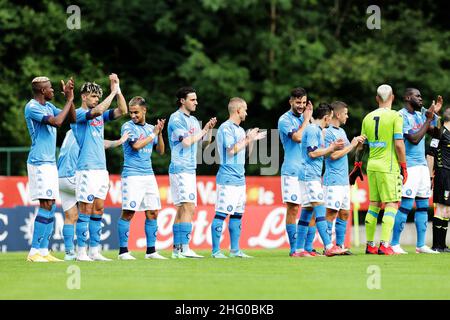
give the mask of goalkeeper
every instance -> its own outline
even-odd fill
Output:
[[[402,179],[405,184],[407,177],[405,147],[403,139],[403,118],[399,113],[391,109],[394,98],[392,88],[385,84],[378,87],[376,98],[379,108],[371,112],[363,119],[361,134],[367,137],[366,144],[357,148],[355,159],[355,166],[350,174],[350,184],[354,184],[358,176],[362,179],[361,159],[365,149],[369,147],[369,154],[367,168],[370,204],[365,220],[367,248],[366,246],[366,254],[394,255],[393,251],[389,244],[402,189]],[[375,246],[374,240],[378,216],[382,204],[384,204],[384,213],[382,221],[382,229],[379,248]],[[400,168],[402,177],[400,175],[399,169]]]

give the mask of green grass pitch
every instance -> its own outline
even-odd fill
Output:
[[[104,256],[115,259],[110,262],[81,263],[77,262],[45,263],[46,264],[25,262],[26,252],[0,254],[0,299],[156,299],[161,300],[194,299],[280,299],[293,300],[316,299],[450,299],[450,254],[429,255],[415,254],[413,247],[405,247],[411,254],[398,256],[366,256],[362,247],[353,250],[354,256],[303,258],[288,258],[288,250],[245,250],[255,259],[211,259],[208,251],[197,251],[207,257],[203,259],[160,260],[144,260],[144,252],[134,252],[137,261],[117,261],[117,251],[104,252]],[[80,289],[68,289],[67,285],[73,275],[68,268],[73,265],[78,266],[80,271]],[[162,255],[169,256],[170,251],[162,251]],[[56,253],[55,256],[62,258],[64,253]]]

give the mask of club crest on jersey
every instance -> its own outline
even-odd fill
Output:
[[[292,201],[296,201],[298,197],[296,196],[298,195],[293,194],[292,196],[291,194],[291,199]]]
[[[51,196],[52,194],[52,190],[50,189],[49,188],[46,192],[47,196]]]
[[[136,206],[136,202],[135,201],[131,201],[130,203],[130,207],[135,208]]]
[[[411,189],[407,189],[406,193],[409,197],[412,193],[412,190]]]
[[[196,199],[195,198],[195,195],[192,193],[189,194],[189,199],[192,200]]]
[[[92,121],[91,119],[90,125],[95,127],[102,126],[104,123],[103,119],[99,120],[93,119]]]
[[[93,201],[94,200],[94,196],[95,195],[91,194],[90,195],[89,194],[87,198],[88,200],[89,201]]]
[[[228,205],[230,206],[227,206],[227,211],[230,212],[233,210],[233,206],[232,205]]]

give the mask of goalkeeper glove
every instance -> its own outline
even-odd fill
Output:
[[[408,175],[407,170],[406,162],[401,162],[403,163],[400,163],[401,174],[403,178],[402,184],[404,185],[406,183]]]
[[[358,177],[360,177],[361,181],[363,181],[362,166],[362,162],[356,162],[355,161],[353,170],[351,171],[349,175],[349,179],[350,185],[354,185],[357,178]]]

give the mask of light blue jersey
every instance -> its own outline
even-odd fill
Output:
[[[325,157],[325,172],[323,182],[324,185],[329,186],[338,186],[349,185],[348,170],[348,159],[347,154],[338,159],[332,161],[331,157]],[[325,147],[329,147],[331,143],[341,138],[345,143],[346,148],[350,143],[345,132],[343,128],[332,126],[330,125],[325,131]]]
[[[299,172],[299,179],[303,181],[314,181],[321,180],[321,177],[323,165],[323,156],[321,157],[313,158],[309,157],[308,153],[321,148],[325,147],[324,143],[324,139],[322,133],[322,129],[319,125],[315,124],[311,124],[305,129],[303,133],[301,146],[302,152],[302,164],[301,168]]]
[[[122,145],[124,154],[124,164],[121,177],[153,175],[154,173],[152,167],[151,158],[153,147],[157,145],[158,140],[158,136],[155,136],[152,142],[139,150],[133,150],[132,145],[138,141],[146,138],[152,134],[155,126],[146,123],[142,125],[140,124],[136,124],[131,120],[122,125],[121,132],[121,136],[126,132],[130,133],[129,134],[128,140]]]
[[[56,152],[56,141],[57,129],[47,123],[49,117],[57,116],[62,111],[47,101],[44,106],[34,99],[32,99],[25,105],[25,118],[27,126],[32,142],[27,161],[30,165],[55,164],[56,160],[55,154]]]
[[[114,119],[114,110],[109,110],[93,119],[88,119],[89,110],[81,108],[76,109],[77,122],[75,126],[71,128],[75,131],[75,136],[80,149],[79,157],[77,165],[77,170],[106,170],[106,159],[104,145],[104,123]]]
[[[58,174],[59,178],[71,177],[75,176],[77,163],[80,149],[78,145],[75,137],[72,130],[67,131],[67,132],[62,145],[60,151],[57,164],[58,170]]]
[[[228,120],[219,127],[217,134],[217,148],[220,160],[220,166],[216,178],[216,183],[220,185],[227,185],[240,186],[245,185],[245,148],[242,148],[238,153],[231,155],[227,154],[227,149],[233,148],[233,146],[245,139],[246,135],[244,129],[230,120]]]
[[[427,166],[427,163],[425,155],[425,137],[416,145],[412,144],[405,136],[404,140],[405,144],[407,167],[419,166],[420,165]],[[426,110],[422,107],[422,112],[415,111],[411,114],[405,107],[399,111],[403,118],[403,134],[413,134],[418,132],[422,127],[426,120],[425,114]],[[435,115],[433,120],[431,124],[433,126],[437,126],[437,116]]]
[[[297,116],[290,110],[282,115],[279,119],[278,124],[279,135],[284,149],[284,160],[281,169],[281,175],[292,176],[298,176],[301,165],[301,159],[302,155],[301,150],[301,143],[298,143],[292,140],[292,134],[296,132],[302,125],[304,120],[303,115]]]
[[[173,174],[185,172],[186,173],[195,173],[196,169],[197,161],[196,157],[197,153],[197,142],[188,147],[184,147],[182,143],[183,139],[193,136],[199,133],[201,129],[198,121],[194,116],[185,114],[179,110],[170,115],[168,126],[168,133],[169,145],[171,149],[171,161],[169,167],[169,173]]]

